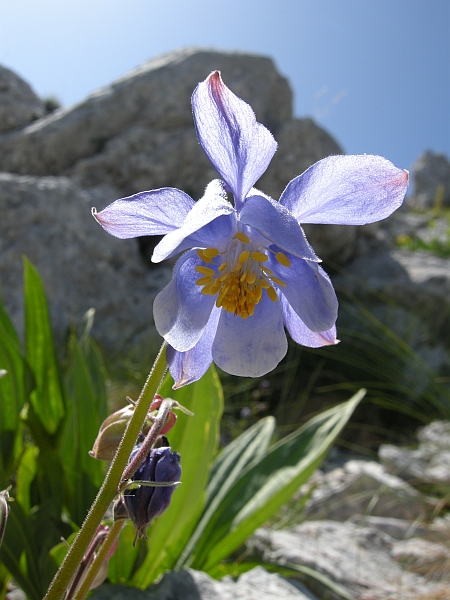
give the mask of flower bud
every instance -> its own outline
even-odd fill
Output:
[[[160,515],[168,508],[175,485],[160,487],[142,485],[137,489],[128,489],[124,491],[124,499],[127,510],[136,530],[136,538],[146,537],[145,530],[152,520]],[[166,483],[178,482],[181,476],[180,455],[175,452],[171,452],[171,447],[162,447],[151,450],[132,478],[135,481]],[[140,446],[136,446],[130,458],[130,462],[138,450]]]
[[[5,490],[0,492],[0,547],[1,547],[6,526],[7,519],[9,514],[10,508],[8,503],[9,495],[7,490]]]
[[[94,458],[108,461],[112,461],[125,431],[125,429],[134,412],[134,405],[130,404],[107,417],[101,426],[93,447],[89,454]],[[152,418],[160,406],[163,399],[160,395],[156,394],[148,412],[146,422],[142,431],[143,435],[147,435],[152,425]],[[160,433],[165,435],[174,425],[177,418],[173,412],[169,412],[166,422]]]
[[[112,461],[123,435],[128,422],[133,415],[134,407],[129,405],[109,415],[102,424],[96,439],[92,450],[89,454],[93,457],[102,460]]]

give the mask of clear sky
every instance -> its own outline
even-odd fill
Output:
[[[400,167],[410,168],[414,160],[426,149],[445,153],[450,159],[450,0],[105,0],[0,0],[0,62],[25,78],[41,96],[55,95],[65,106],[81,100],[90,92],[110,82],[148,59],[170,50],[192,45],[253,52],[273,57],[278,68],[289,80],[294,92],[296,117],[311,116],[332,134],[348,153],[375,153],[387,157]]]

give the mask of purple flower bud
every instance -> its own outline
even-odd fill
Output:
[[[163,487],[142,486],[137,489],[125,490],[124,495],[125,504],[136,531],[137,538],[146,537],[145,530],[152,520],[162,514],[169,506],[172,494],[176,486]],[[171,447],[161,447],[151,450],[132,478],[135,481],[144,481],[160,483],[167,483],[179,481],[181,475],[180,454],[171,451]],[[130,456],[130,462],[141,446],[137,445]]]

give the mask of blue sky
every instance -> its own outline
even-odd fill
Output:
[[[192,45],[253,52],[271,56],[279,69],[289,80],[294,92],[296,117],[311,116],[332,134],[348,153],[375,153],[387,157],[400,167],[410,168],[414,160],[426,149],[450,154],[450,0],[226,0],[64,0],[0,0],[0,62],[23,76],[41,96],[55,95],[65,106],[83,99],[89,92],[110,82],[148,59],[175,48]]]

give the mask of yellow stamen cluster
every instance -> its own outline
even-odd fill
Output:
[[[204,263],[209,264],[214,268],[201,265],[196,267],[197,272],[202,275],[195,283],[202,287],[202,294],[217,296],[216,306],[244,319],[254,314],[255,307],[261,300],[264,288],[270,300],[276,302],[277,294],[272,284],[285,287],[285,282],[274,276],[272,271],[263,265],[268,259],[268,255],[260,249],[253,248],[247,235],[242,232],[237,232],[223,253],[216,248],[209,248],[198,250],[198,255]],[[282,252],[274,253],[278,263],[285,267],[290,267],[290,261]]]

